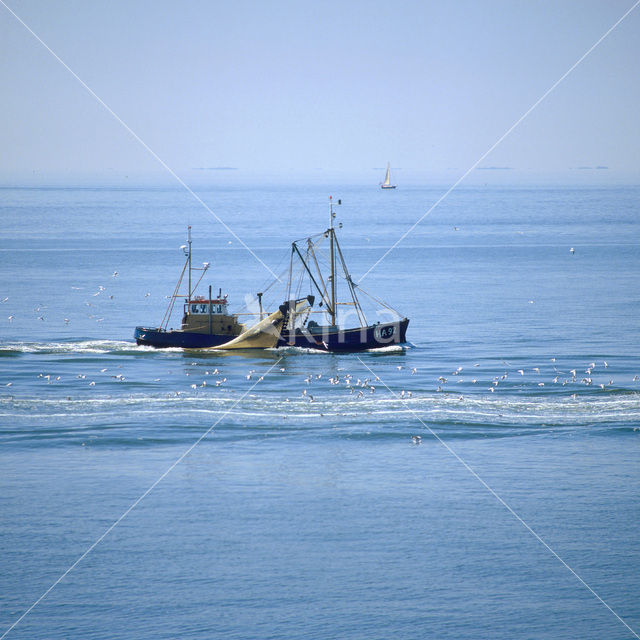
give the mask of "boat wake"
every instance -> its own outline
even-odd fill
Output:
[[[605,396],[527,396],[497,398],[468,395],[450,396],[434,393],[418,393],[407,399],[384,395],[337,397],[333,393],[285,397],[282,392],[250,393],[238,403],[237,394],[228,390],[190,389],[183,391],[135,392],[124,394],[48,398],[40,396],[20,397],[6,396],[0,399],[0,441],[66,441],[88,433],[98,438],[117,436],[131,441],[143,438],[161,441],[192,439],[194,432],[216,424],[216,437],[243,439],[258,434],[271,437],[288,437],[300,433],[322,438],[387,437],[404,437],[417,431],[423,434],[435,433],[446,439],[511,437],[526,435],[551,435],[563,432],[588,432],[592,434],[640,433],[640,392],[612,393]]]
[[[408,347],[405,345],[391,345],[387,346],[374,348],[368,349],[367,348],[366,352],[376,354],[394,354],[403,353]]]
[[[156,348],[145,346],[138,346],[134,341],[100,340],[73,340],[69,341],[31,342],[0,343],[0,357],[32,353],[39,354],[107,354],[113,353],[122,354],[131,353],[136,355],[147,352],[158,352]],[[162,349],[168,352],[182,352],[182,348]]]

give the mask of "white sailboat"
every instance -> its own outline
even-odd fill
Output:
[[[392,185],[390,179],[390,163],[387,163],[387,167],[386,172],[385,179],[381,186],[382,189],[395,189],[397,185]]]

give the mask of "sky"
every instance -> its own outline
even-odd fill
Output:
[[[21,177],[167,175],[167,171],[6,8],[13,10],[165,164],[182,177],[230,166],[243,175],[345,174],[382,177],[380,169],[389,161],[397,172],[417,179],[460,175],[471,166],[631,7],[636,0],[570,0],[384,1],[170,1],[0,0],[0,182],[6,183]],[[640,5],[481,162],[478,171],[538,175],[607,175],[633,182],[640,181],[640,73]]]

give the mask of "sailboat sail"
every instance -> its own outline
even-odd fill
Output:
[[[387,163],[386,173],[384,181],[381,186],[381,188],[386,189],[395,189],[397,185],[392,185],[390,179],[390,163]]]

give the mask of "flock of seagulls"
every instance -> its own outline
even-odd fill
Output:
[[[591,374],[598,366],[600,370],[607,370],[610,364],[604,359],[599,366],[594,362],[587,364],[583,375],[575,368],[564,371],[560,370],[552,363],[552,372],[547,381],[538,379],[533,382],[539,387],[544,387],[549,384],[564,386],[571,384],[582,384],[588,386],[595,384]],[[507,380],[511,372],[506,370],[500,375],[494,376],[490,382],[491,386],[487,389],[489,393],[494,393],[499,385]],[[526,370],[522,368],[516,369],[515,373],[522,377],[533,373],[537,377],[543,375],[540,367],[536,366]],[[446,376],[441,376],[436,380],[439,384],[436,389],[437,392],[444,392],[444,386],[451,381]],[[609,380],[596,384],[603,390],[614,385],[614,379],[607,376]],[[450,376],[460,376],[463,370],[462,366],[458,367]],[[478,378],[474,377],[469,381],[474,385],[479,383]],[[458,377],[456,382],[460,383],[465,382],[464,378]],[[639,376],[634,376],[633,382],[640,380]],[[556,362],[556,358],[550,358],[551,363]],[[479,364],[474,364],[473,367],[479,367]]]
[[[102,295],[105,299],[111,300],[115,300],[115,295],[110,293],[106,284],[99,284],[96,291],[92,293],[87,293],[89,300],[85,300],[84,305],[94,309],[97,306],[90,300]],[[46,305],[41,304],[33,308],[35,314],[35,319],[42,322],[47,322],[50,320],[45,313],[47,309]],[[105,320],[104,316],[99,316],[95,314],[88,314],[87,317],[99,323]],[[7,321],[11,323],[18,318],[14,312],[7,316]],[[73,285],[70,290],[77,291],[83,291],[88,287],[77,286]],[[11,301],[8,295],[0,300],[0,304],[5,304]],[[115,279],[119,277],[119,273],[116,269],[111,275],[111,279]],[[63,318],[64,325],[70,325],[71,319],[67,317]],[[151,292],[146,292],[144,295],[145,299],[151,296]],[[165,297],[170,298],[170,296]]]
[[[506,368],[502,374],[482,379],[477,374],[473,377],[466,377],[462,366],[458,367],[449,374],[433,379],[419,374],[417,367],[407,368],[400,364],[396,367],[400,375],[413,376],[411,385],[414,389],[398,388],[398,378],[390,376],[390,382],[397,388],[390,392],[399,400],[404,401],[422,397],[424,393],[455,393],[460,396],[458,384],[463,383],[482,386],[482,382],[490,384],[485,390],[492,394],[510,382],[510,389],[534,385],[540,388],[556,385],[562,387],[574,385],[594,386],[604,391],[614,388],[614,378],[608,375],[609,365],[606,360],[599,362],[593,361],[585,365],[563,371],[556,367],[556,359],[552,357],[550,365],[515,369],[505,362]],[[327,376],[321,373],[305,375],[302,379],[303,387],[299,397],[311,404],[317,400],[311,390],[318,387],[320,392],[333,387],[341,388],[356,400],[372,396],[379,387],[386,388],[386,382],[376,375],[361,378],[351,373],[345,372]],[[198,370],[185,370],[184,374],[189,388],[193,391],[222,387],[228,382],[228,377],[217,368],[203,370],[202,362],[191,362],[189,367],[198,367]],[[91,387],[101,386],[105,382],[121,383],[127,381],[123,374],[106,367],[92,373],[80,373],[75,376],[76,380]],[[256,369],[250,369],[245,373],[233,374],[234,389],[237,390],[238,375],[247,382],[254,385],[264,381],[264,375],[256,375]],[[51,373],[40,373],[37,377],[48,384],[69,383],[70,379]],[[640,382],[640,375],[633,375],[632,382]],[[5,383],[6,388],[13,386],[13,381]],[[200,382],[192,382],[193,377],[201,378]],[[162,382],[161,378],[154,378],[153,382]],[[186,390],[178,390],[175,394],[179,395]],[[472,366],[479,369],[481,364],[477,363]],[[417,390],[421,396],[414,396]],[[571,397],[577,397],[574,392]],[[284,366],[280,371],[285,372]]]
[[[466,382],[474,385],[481,384],[482,380],[477,372],[482,371],[480,363],[475,363],[469,369],[476,369],[474,378],[465,377],[465,368],[459,366],[446,375],[434,378],[432,373],[424,374],[417,367],[395,366],[399,374],[387,374],[389,379],[385,380],[374,374],[368,377],[363,377],[338,369],[339,373],[324,375],[320,373],[307,373],[298,379],[302,389],[298,398],[304,402],[317,403],[319,399],[327,401],[326,391],[333,388],[349,394],[353,401],[369,398],[376,393],[376,386],[390,392],[397,399],[403,402],[411,400],[418,401],[423,400],[426,394],[454,392],[455,385]],[[565,371],[557,368],[556,358],[551,358],[550,364],[516,369],[502,360],[505,369],[503,373],[492,377],[487,392],[494,393],[510,380],[512,386],[535,385],[540,388],[549,385],[575,385],[596,386],[603,390],[614,387],[614,379],[608,375],[610,367],[606,360],[590,362]],[[255,368],[243,371],[233,369],[226,373],[217,368],[206,368],[206,363],[194,361],[184,367],[185,387],[170,391],[171,396],[186,398],[225,386],[230,377],[232,381],[231,393],[241,392],[248,385],[256,385],[264,380],[264,375],[260,375]],[[119,370],[124,365],[120,364],[75,375],[75,381],[86,389],[108,389],[108,384],[124,383],[127,379]],[[65,376],[42,372],[36,376],[48,385],[62,384],[68,386],[74,383],[72,376]],[[411,435],[411,444],[418,447],[422,442],[422,435]],[[401,388],[403,378],[410,382],[413,389]],[[295,395],[281,400],[286,403],[296,400]],[[596,382],[594,377],[607,374],[602,382]],[[175,382],[175,372],[168,370],[168,374]],[[154,384],[163,382],[162,378],[153,378]],[[640,382],[640,375],[634,375],[633,382]],[[7,382],[5,387],[13,387],[14,382]],[[465,397],[456,392],[460,401]],[[571,398],[576,399],[578,394],[572,393]],[[392,385],[396,389],[388,389],[387,384]],[[489,376],[485,376],[484,382],[489,381]],[[280,371],[285,372],[286,368],[281,366]]]

